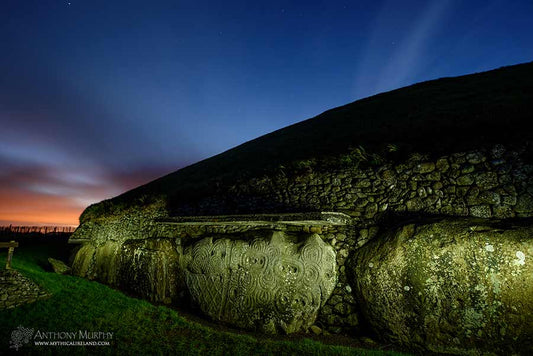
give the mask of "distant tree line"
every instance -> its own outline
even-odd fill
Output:
[[[8,226],[0,226],[0,235],[3,236],[14,234],[40,234],[44,235],[65,234],[69,234],[74,233],[75,227],[63,226],[16,226],[10,225]]]

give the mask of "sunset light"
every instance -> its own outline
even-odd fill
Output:
[[[0,143],[0,219],[1,223],[77,225],[80,214],[86,206],[120,194],[134,187],[223,151],[254,138],[350,101],[424,80],[470,73],[533,59],[533,39],[531,35],[531,2],[462,2],[446,1],[412,2],[379,1],[370,3],[314,2],[284,4],[266,3],[185,3],[169,1],[128,3],[101,1],[48,2],[44,1],[5,1],[0,11],[2,54],[0,58],[0,117],[2,136]]]
[[[0,354],[65,355],[423,355],[533,355],[533,129],[533,0],[473,0],[275,1],[156,0],[0,0]]]

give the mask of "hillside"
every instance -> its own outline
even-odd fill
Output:
[[[421,83],[363,99],[325,112],[315,117],[265,135],[215,156],[165,176],[121,195],[88,208],[80,218],[81,222],[101,216],[116,213],[126,206],[146,204],[160,197],[171,207],[180,200],[209,195],[214,186],[220,187],[241,180],[259,176],[282,167],[299,167],[299,161],[313,170],[329,169],[343,162],[342,157],[350,156],[355,148],[362,148],[368,157],[373,154],[381,160],[399,160],[414,152],[425,153],[432,157],[445,153],[456,152],[498,144],[513,145],[516,141],[525,142],[533,139],[533,133],[527,126],[533,117],[533,62],[480,73],[452,78],[444,78]]]
[[[412,350],[451,354],[489,352],[499,354],[531,354],[533,329],[532,270],[533,246],[531,222],[533,218],[533,137],[528,125],[533,117],[533,62],[468,76],[430,81],[357,101],[262,137],[86,209],[70,242],[80,244],[71,269],[75,275],[98,281],[158,303],[181,305],[190,302],[207,318],[239,328],[267,333],[325,332],[357,337],[372,329],[378,339]]]

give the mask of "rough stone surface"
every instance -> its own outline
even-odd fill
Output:
[[[62,274],[66,274],[70,273],[71,269],[71,268],[61,261],[50,257],[49,259],[48,257],[48,261],[52,267],[55,273]]]
[[[319,335],[322,333],[322,329],[319,327],[315,325],[312,325],[310,328],[310,329],[314,334]]]
[[[186,249],[183,260],[187,285],[193,298],[199,305],[203,312],[213,318],[247,329],[255,329],[270,333],[282,332],[289,333],[308,328],[314,323],[319,308],[325,304],[336,284],[335,253],[332,247],[327,245],[317,234],[312,234],[302,242],[296,242],[284,233],[275,231],[270,238],[258,238],[251,241],[205,238]]]
[[[154,302],[161,302],[166,304],[177,303],[186,294],[186,289],[183,271],[180,266],[180,246],[176,244],[175,240],[165,239],[151,239],[147,240],[130,240],[125,242],[121,247],[118,264],[117,285],[138,295],[143,296]]]
[[[351,291],[343,286],[346,281],[343,264],[348,254],[347,246],[355,245],[354,232],[345,228],[345,217],[339,216],[331,222],[332,214],[327,214],[328,218],[323,221],[248,221],[250,220],[212,222],[217,216],[208,221],[184,223],[176,223],[173,219],[158,225],[157,233],[161,238],[140,239],[136,238],[123,241],[118,241],[94,238],[89,242],[85,242],[76,255],[73,265],[73,274],[94,279],[117,287],[155,302],[180,304],[189,302],[190,294],[186,284],[184,271],[182,267],[182,246],[189,246],[204,238],[215,236],[217,240],[223,237],[239,240],[251,241],[259,236],[264,236],[265,231],[281,231],[292,236],[297,241],[303,240],[311,234],[320,233],[323,240],[337,251],[336,266],[339,283],[334,289],[335,299],[327,300],[326,305],[333,315],[320,314],[319,318],[322,323],[327,319],[333,322],[336,328],[353,327],[359,323]],[[370,228],[366,233],[367,238],[375,235],[376,228]]]
[[[492,150],[477,150],[454,153],[428,160],[421,155],[413,155],[412,159],[394,164],[387,163],[363,170],[345,169],[333,169],[327,172],[312,172],[288,177],[274,174],[257,179],[238,181],[230,187],[221,188],[219,193],[191,201],[184,201],[178,208],[181,215],[208,215],[212,213],[235,213],[274,212],[287,211],[287,207],[302,211],[336,211],[348,214],[357,220],[358,226],[372,225],[388,213],[415,212],[444,215],[501,218],[533,216],[533,168],[525,148],[514,150],[508,150],[497,144]],[[498,151],[498,162],[492,159],[493,151]],[[340,186],[332,183],[340,181]]]
[[[1,269],[0,272],[0,309],[7,309],[34,302],[39,299],[46,298],[51,295],[43,289],[30,279],[26,277],[16,270],[10,269],[9,270]]]
[[[506,147],[498,144],[491,149],[482,149],[466,152],[458,152],[431,159],[418,154],[404,161],[359,169],[340,167],[324,171],[274,172],[259,178],[237,180],[228,186],[220,185],[214,194],[181,200],[174,212],[181,216],[211,216],[216,223],[219,214],[276,214],[299,211],[312,212],[328,211],[345,213],[353,219],[346,227],[333,227],[327,224],[303,224],[287,226],[280,230],[300,234],[316,233],[336,251],[336,265],[338,280],[331,297],[319,311],[317,322],[325,331],[351,333],[357,330],[361,316],[347,277],[345,262],[348,256],[381,234],[384,218],[404,216],[408,214],[482,217],[492,219],[525,218],[533,216],[533,168],[530,154],[526,146]],[[84,244],[76,257],[73,273],[131,291],[150,300],[163,301],[166,297],[179,304],[181,296],[188,293],[183,283],[184,277],[175,268],[157,274],[178,280],[166,281],[137,267],[133,252],[128,252],[128,257],[118,257],[125,245],[137,240],[168,240],[172,246],[188,246],[206,237],[241,239],[243,232],[281,229],[276,221],[267,221],[257,226],[249,222],[237,224],[229,223],[214,225],[191,224],[185,225],[160,223],[170,218],[164,201],[157,201],[139,208],[134,206],[117,214],[108,214],[102,218],[83,221],[70,240]],[[172,251],[162,245],[153,250],[139,247],[137,254],[154,256],[139,258],[148,269],[165,269],[156,265],[160,255],[159,250]],[[116,273],[136,270],[137,278],[122,278]],[[152,291],[148,283],[164,283]],[[176,262],[175,256],[167,260]]]
[[[115,286],[117,282],[117,277],[119,270],[119,254],[122,244],[122,243],[110,240],[106,241],[97,240],[93,243],[84,244],[76,254],[72,267],[72,274],[91,279],[96,279]]]
[[[435,352],[452,353],[467,353],[482,350],[504,354],[520,352],[525,355],[533,350],[533,227],[530,220],[514,226],[511,222],[452,218],[440,221],[405,225],[387,234],[381,234],[377,239],[355,252],[350,264],[356,297],[367,319],[380,335],[411,348],[423,347]]]

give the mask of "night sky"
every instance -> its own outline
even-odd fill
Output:
[[[269,132],[316,115],[328,109],[380,92],[426,80],[471,73],[533,60],[533,1],[448,0],[424,1],[189,1],[1,0],[0,8],[0,225],[77,225],[79,215],[85,207]]]

